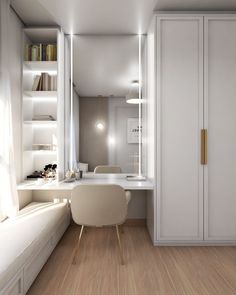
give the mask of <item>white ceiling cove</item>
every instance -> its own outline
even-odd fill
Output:
[[[232,11],[236,10],[236,0],[11,0],[11,4],[22,19],[28,25],[53,25],[57,24],[63,28],[66,33],[95,34],[130,34],[145,33],[151,18],[153,10],[183,10],[199,10],[210,10],[214,11],[221,10]]]
[[[51,18],[52,24],[56,23],[62,27],[66,33],[95,34],[134,34],[146,32],[153,10],[156,4],[156,0],[73,0],[12,0],[11,4],[27,25],[36,25],[49,24]]]

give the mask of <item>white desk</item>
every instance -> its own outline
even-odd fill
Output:
[[[111,177],[107,178],[84,178],[80,180],[70,183],[66,183],[63,181],[59,182],[55,181],[49,182],[51,183],[36,184],[36,181],[26,181],[22,183],[17,186],[18,191],[31,190],[61,190],[65,191],[66,190],[70,191],[74,189],[76,186],[83,184],[114,184],[119,185],[122,187],[126,190],[153,190],[154,186],[152,182],[148,180],[144,181],[129,181],[124,178],[114,178]]]

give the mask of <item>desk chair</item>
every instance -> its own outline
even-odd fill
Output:
[[[98,166],[94,169],[94,173],[97,174],[110,174],[108,173],[114,174],[118,174],[122,172],[121,168],[118,166],[100,165],[102,166]],[[131,199],[131,192],[129,191],[125,191],[127,200],[128,200],[128,204]]]
[[[95,174],[102,173],[100,174],[113,173],[111,174],[121,173],[121,168],[119,166],[115,166],[103,165],[104,166],[99,166],[95,167],[94,172]]]
[[[118,225],[124,223],[127,216],[128,203],[124,189],[120,186],[116,185],[79,185],[72,191],[71,204],[72,217],[75,223],[82,226],[81,228],[78,241],[73,259],[73,264],[76,264],[76,258],[80,243],[83,231],[85,226],[101,227],[102,226],[115,226],[118,242],[119,247],[121,264],[124,264],[123,251],[122,249]]]

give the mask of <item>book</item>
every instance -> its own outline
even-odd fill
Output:
[[[46,44],[40,43],[38,44],[27,44],[25,45],[24,54],[24,60],[27,61],[56,61],[57,59],[57,45],[55,44]]]
[[[31,60],[34,61],[38,61],[39,59],[39,46],[37,45],[33,45],[31,51]]]
[[[53,47],[54,61],[57,61],[57,45],[55,44],[54,43]]]
[[[42,89],[42,76],[41,74],[39,81],[38,86],[36,90],[37,91],[41,91]]]
[[[46,72],[42,72],[41,75],[36,75],[34,79],[34,81],[32,87],[32,91],[56,91],[57,89],[57,75],[51,76]]]
[[[40,75],[36,75],[36,78],[35,76],[32,88],[32,91],[37,91],[39,84],[40,78],[41,76]]]
[[[47,73],[43,73],[41,74],[42,76],[42,89],[40,90],[44,91],[48,91],[49,89],[49,74]]]
[[[26,61],[30,61],[31,59],[31,49],[32,45],[28,44],[26,44],[24,54],[24,60]]]
[[[45,44],[43,44],[42,47],[42,61],[46,61],[46,49],[47,45]]]
[[[57,76],[54,76],[54,86],[53,90],[56,91],[57,91]]]
[[[45,74],[47,73],[43,73],[41,74],[42,80],[41,90],[44,91],[45,89]]]
[[[42,44],[39,44],[39,48],[38,57],[38,61],[42,61]]]
[[[54,46],[52,44],[48,44],[46,48],[46,60],[49,61],[54,61]]]

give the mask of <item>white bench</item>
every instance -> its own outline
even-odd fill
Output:
[[[70,211],[66,203],[39,203],[35,202],[31,203],[20,211],[17,217],[5,221],[0,224],[0,295],[13,295],[26,294],[26,293],[48,258],[70,223]]]

